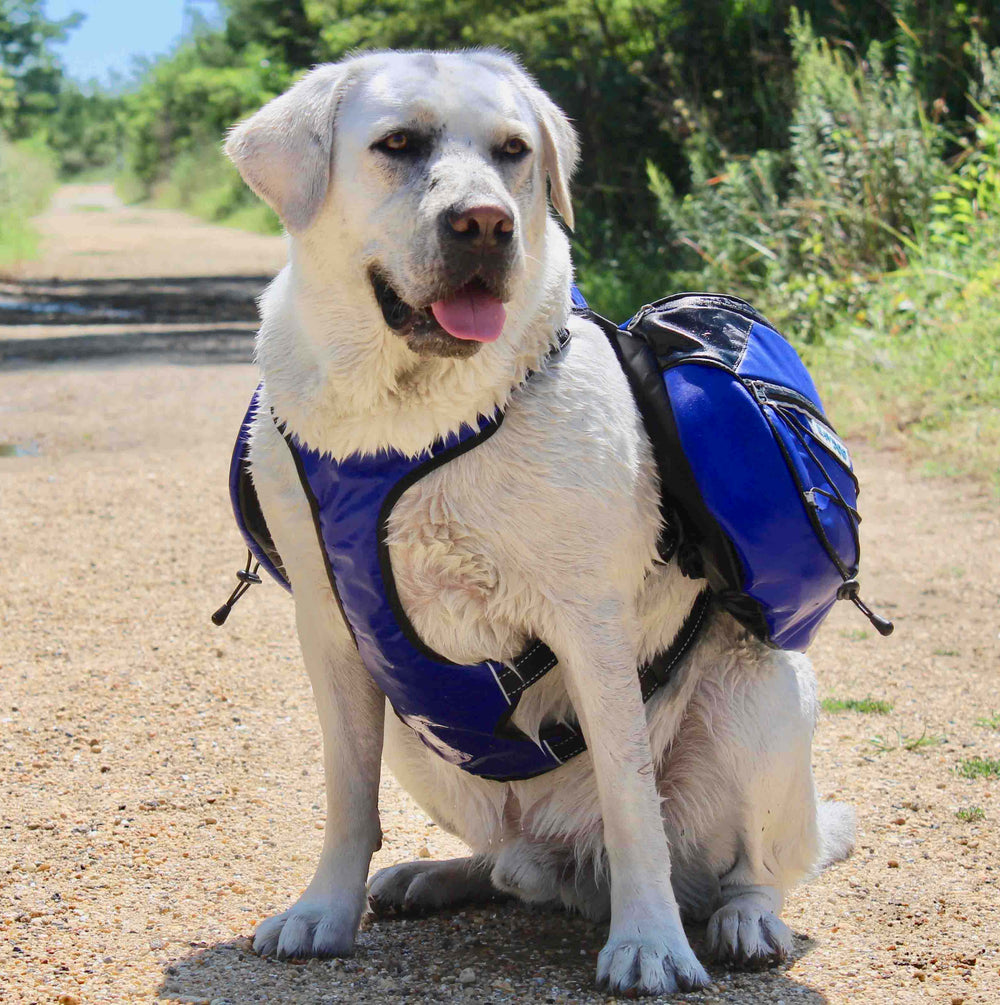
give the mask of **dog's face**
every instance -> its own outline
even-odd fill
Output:
[[[551,179],[553,205],[571,223],[567,179],[577,157],[576,139],[564,115],[512,61],[496,53],[379,53],[320,68],[233,131],[226,148],[250,185],[278,211],[292,236],[301,236],[313,249],[336,245],[339,259],[357,269],[386,325],[419,355],[468,356],[502,335],[508,308],[523,308],[528,264],[537,260],[547,227],[546,176]]]

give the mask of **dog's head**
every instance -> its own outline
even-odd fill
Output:
[[[489,50],[447,53],[376,53],[317,68],[231,132],[225,149],[251,188],[275,209],[293,238],[355,285],[364,284],[385,325],[419,355],[467,357],[502,336],[509,311],[523,317],[539,302],[539,268],[548,222],[545,186],[550,179],[552,205],[572,227],[568,181],[577,159],[577,141],[567,118],[510,57]]]

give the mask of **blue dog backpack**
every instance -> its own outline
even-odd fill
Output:
[[[576,310],[602,326],[626,373],[652,442],[661,482],[666,538],[661,538],[661,553],[677,554],[682,570],[691,577],[707,578],[717,603],[767,643],[779,648],[805,650],[837,598],[852,600],[883,636],[891,633],[893,625],[871,612],[858,596],[859,537],[858,486],[848,450],[827,419],[811,377],[791,345],[747,302],[730,296],[696,293],[673,295],[644,307],[620,327],[593,313],[574,290]]]
[[[664,561],[676,555],[685,575],[708,580],[670,646],[636,669],[644,702],[668,682],[699,636],[711,606],[720,605],[766,642],[777,647],[805,649],[836,599],[849,596],[885,635],[893,628],[866,609],[857,596],[858,540],[857,486],[848,452],[827,421],[813,383],[791,346],[745,302],[730,297],[687,294],[656,302],[619,327],[591,312],[574,286],[574,307],[604,329],[627,375],[651,439],[661,478],[664,520],[659,550]],[[518,658],[459,666],[428,647],[409,622],[397,595],[387,544],[388,518],[403,492],[421,478],[497,433],[504,416],[500,411],[436,442],[417,458],[392,450],[337,460],[307,446],[279,425],[299,473],[332,589],[364,663],[398,715],[436,754],[467,772],[495,781],[529,778],[557,767],[586,749],[584,737],[576,721],[543,723],[538,737],[527,737],[510,722],[523,692],[554,667],[558,659],[541,640],[531,640]],[[259,402],[255,393],[241,426],[230,467],[230,494],[237,523],[250,552],[230,599],[212,617],[219,626],[264,567],[286,590],[292,587],[269,531],[253,484],[248,459],[249,434]]]

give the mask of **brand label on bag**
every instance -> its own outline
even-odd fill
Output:
[[[849,452],[842,440],[827,426],[812,416],[808,416],[807,419],[809,427],[814,436],[849,469],[854,470]]]

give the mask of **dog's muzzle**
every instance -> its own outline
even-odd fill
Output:
[[[410,304],[401,296],[381,270],[373,268],[369,274],[374,296],[381,310],[387,326],[405,338],[410,349],[419,354],[459,358],[467,358],[478,352],[484,342],[494,341],[500,337],[505,319],[502,295],[479,275],[473,275],[464,282],[449,284],[425,306]]]

